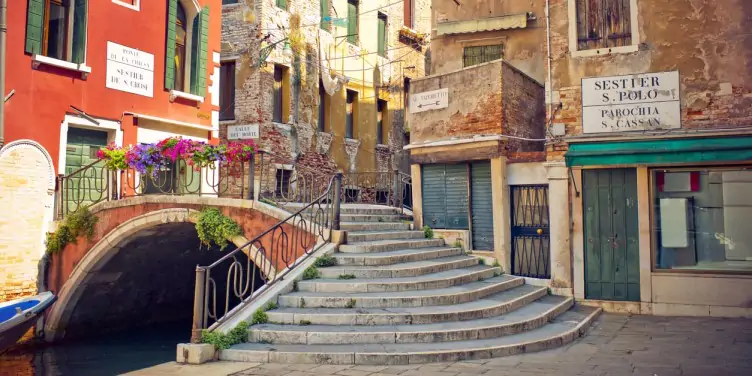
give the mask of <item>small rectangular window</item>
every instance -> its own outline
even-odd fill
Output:
[[[388,24],[387,19],[387,15],[379,12],[378,14],[377,33],[377,37],[378,43],[377,48],[377,52],[379,56],[385,57],[386,53],[387,38],[388,34],[387,27]]]
[[[346,122],[345,137],[350,139],[354,138],[355,111],[357,104],[358,92],[351,90],[346,90]]]
[[[329,101],[328,100],[328,95],[324,89],[323,82],[319,81],[319,92],[318,127],[318,132],[325,132],[327,128],[326,110],[328,106]]]
[[[497,45],[475,46],[469,47],[465,47],[463,53],[463,66],[467,67],[496,60],[503,58],[503,45]]]
[[[356,188],[345,188],[343,193],[344,197],[344,202],[347,203],[351,203],[358,202],[360,193],[360,190]]]
[[[222,0],[222,3],[223,5],[228,4],[234,4],[238,3],[238,0]]]
[[[235,102],[235,72],[236,66],[235,62],[222,62],[220,69],[220,109],[219,120],[234,120],[235,118],[234,114]]]
[[[632,44],[632,38],[630,4],[631,0],[576,0],[577,22],[577,49],[582,50],[627,46]]]
[[[384,144],[384,124],[386,120],[387,102],[383,100],[379,99],[377,102],[377,128],[376,132],[377,140],[377,144]]]
[[[279,123],[284,123],[283,114],[284,107],[283,102],[284,98],[283,91],[284,86],[283,84],[285,73],[285,67],[278,65],[274,65],[274,76],[273,99],[273,121]]]
[[[348,0],[348,8],[347,15],[348,19],[347,38],[349,43],[354,44],[358,44],[359,14],[359,0]]]
[[[414,28],[414,0],[403,0],[403,14],[404,26],[410,28]]]
[[[287,9],[287,0],[276,0],[276,6],[282,9],[288,10]]]
[[[288,195],[290,186],[290,182],[292,174],[292,170],[280,169],[276,169],[276,180],[275,191],[276,195],[280,196],[280,195],[284,196]]]

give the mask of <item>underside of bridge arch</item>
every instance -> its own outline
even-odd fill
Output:
[[[223,251],[216,247],[200,247],[199,239],[193,222],[176,222],[159,224],[138,231],[113,244],[99,262],[79,278],[75,291],[57,303],[67,307],[56,307],[60,317],[55,318],[54,339],[84,337],[114,331],[119,331],[165,324],[186,326],[186,340],[190,335],[195,283],[195,270],[197,265],[208,266],[235,247],[230,246]],[[247,261],[246,254],[240,253],[238,257],[244,265]],[[215,275],[226,275],[226,269],[215,271]],[[255,286],[261,286],[260,277],[257,272]],[[223,286],[218,286],[218,291],[224,291]]]

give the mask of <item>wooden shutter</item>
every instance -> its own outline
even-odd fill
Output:
[[[199,95],[199,79],[198,75],[200,62],[200,39],[201,13],[194,18],[192,25],[192,30],[194,31],[191,36],[191,50],[190,91],[193,94]]]
[[[409,28],[413,28],[413,19],[412,21],[413,13],[413,0],[404,0],[403,5],[403,10],[404,26],[408,27]]]
[[[377,34],[378,42],[377,47],[378,51],[378,55],[384,57],[386,50],[386,34],[387,22],[386,15],[382,14],[378,14],[378,19],[377,28],[378,26]]]
[[[200,32],[201,33],[200,38],[199,61],[198,82],[198,91],[197,95],[205,96],[206,90],[206,83],[207,79],[206,75],[207,71],[208,42],[209,32],[209,7],[205,6],[201,11],[200,20],[201,25]]]
[[[287,0],[278,0],[276,1],[277,7],[284,9],[287,9]]]
[[[77,63],[85,63],[87,28],[87,13],[88,11],[87,6],[88,0],[75,0],[74,7],[72,45],[72,62]]]
[[[168,0],[166,35],[166,45],[165,68],[165,88],[169,90],[174,88],[175,82],[175,61],[174,63],[175,53],[176,25],[178,0]]]
[[[350,43],[355,44],[357,43],[358,31],[358,27],[357,23],[358,19],[358,11],[357,0],[348,0],[348,26],[347,30],[348,38],[347,38]]]
[[[27,15],[25,51],[26,53],[35,54],[41,54],[42,49],[43,31],[43,26],[45,9],[44,0],[29,0]]]
[[[324,19],[329,16],[329,0],[320,0],[320,15],[321,17],[320,28],[328,31],[329,25],[328,21]]]

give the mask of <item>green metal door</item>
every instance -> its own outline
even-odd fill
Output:
[[[65,166],[65,175],[71,177],[67,182],[64,198],[68,206],[68,211],[75,211],[78,207],[87,205],[100,199],[102,194],[106,194],[103,180],[101,175],[103,170],[99,168],[92,168],[85,170],[80,169],[98,160],[96,153],[101,147],[106,146],[108,134],[102,131],[74,128],[69,128],[67,135]]]
[[[491,167],[490,162],[480,162],[471,164],[471,196],[472,249],[477,250],[493,250],[494,246],[493,225],[492,187],[491,178]]]
[[[440,165],[424,165],[422,176],[423,198],[423,223],[431,228],[448,229],[468,229],[469,225],[468,214],[468,178],[467,165],[463,164],[451,165],[438,164]]]
[[[583,171],[583,194],[585,254],[585,295],[587,299],[630,301],[640,301],[639,269],[638,224],[636,174],[635,169],[600,169]]]

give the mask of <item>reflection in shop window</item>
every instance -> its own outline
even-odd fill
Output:
[[[752,170],[740,168],[707,168],[699,169],[653,170],[652,183],[653,211],[655,259],[657,269],[736,271],[752,271],[752,232],[749,225],[752,219]]]

